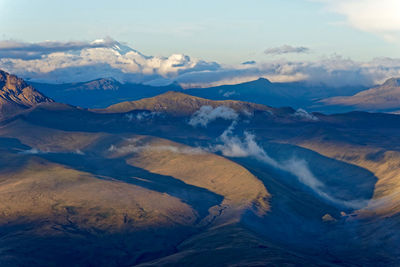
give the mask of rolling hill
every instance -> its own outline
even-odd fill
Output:
[[[154,97],[117,104],[104,109],[86,109],[51,101],[40,94],[39,100],[0,119],[0,263],[11,266],[203,266],[248,266],[285,265],[308,266],[397,266],[400,253],[397,248],[399,242],[400,172],[400,115],[360,112],[327,115],[233,100],[217,101],[176,92],[168,92]]]
[[[256,110],[259,111],[271,111],[275,109],[263,105],[240,101],[227,100],[219,101],[214,101],[177,92],[170,91],[154,97],[142,99],[137,101],[128,101],[112,105],[103,110],[96,110],[97,112],[112,113],[124,113],[135,110],[148,110],[154,112],[161,112],[174,115],[189,116],[193,114],[203,106],[210,106],[214,108],[219,106],[223,106],[231,108],[236,111],[241,112],[246,111],[252,113]]]

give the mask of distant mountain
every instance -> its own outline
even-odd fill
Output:
[[[349,109],[357,110],[376,111],[396,111],[400,110],[400,78],[391,78],[381,85],[358,93],[354,95],[345,97],[334,97],[323,100],[320,102],[324,105],[330,106],[345,107]]]
[[[179,91],[191,95],[216,100],[236,100],[252,102],[276,107],[289,106],[296,108],[309,108],[313,106],[316,101],[333,96],[347,96],[352,95],[366,89],[361,87],[343,87],[333,88],[322,85],[310,85],[298,82],[292,83],[273,83],[266,79],[262,78],[254,81],[232,85],[225,85],[207,88],[201,88],[183,89],[176,83],[166,86],[152,86],[140,84],[126,83],[121,83],[111,78],[104,78],[80,83],[55,84],[31,83],[34,87],[48,95],[57,101],[87,108],[104,108],[111,105],[125,101],[131,101],[154,96],[170,91]]]
[[[315,101],[325,98],[335,96],[347,96],[352,95],[366,89],[362,87],[329,87],[323,84],[317,85],[311,85],[303,82],[281,83],[273,83],[263,77],[257,80],[233,85],[224,85],[215,87],[190,89],[184,90],[185,93],[193,95],[217,100],[230,99],[246,101],[279,107],[280,106],[290,106],[296,108],[306,108],[312,106]]]
[[[32,107],[40,103],[47,102],[53,102],[53,100],[47,97],[28,84],[22,79],[21,79],[16,76],[0,70],[0,118],[19,111],[25,109]]]
[[[120,83],[116,80],[112,78],[102,78],[104,79],[99,79],[80,84],[79,83],[76,87],[72,87],[68,89],[70,90],[117,90],[121,87],[121,83]]]
[[[86,82],[57,84],[31,83],[34,87],[48,95],[56,101],[73,105],[89,108],[103,108],[113,104],[119,103],[123,101],[128,101],[137,100],[146,97],[151,97],[172,90],[182,90],[176,83],[168,86],[162,86],[158,87],[140,84],[126,83],[122,83],[112,78],[103,78]]]

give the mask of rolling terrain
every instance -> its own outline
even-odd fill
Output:
[[[100,109],[88,109],[54,102],[32,88],[37,101],[12,111],[0,109],[5,115],[0,122],[0,260],[4,265],[25,266],[246,266],[290,265],[301,266],[397,266],[399,261],[400,163],[400,115],[358,112],[328,115],[289,108],[278,108],[235,100],[212,100],[188,95],[181,92],[169,92],[140,100],[124,102]],[[20,99],[11,99],[3,105],[18,105]]]

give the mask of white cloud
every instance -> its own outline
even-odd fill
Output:
[[[125,116],[128,120],[129,121],[133,121],[135,119],[140,121],[143,120],[147,119],[151,119],[157,116],[161,115],[161,113],[160,112],[156,112],[142,111],[144,112],[140,112],[135,115],[131,113],[125,115]]]
[[[24,151],[21,151],[20,154],[36,155],[37,154],[44,154],[51,153],[48,150],[44,151],[41,150],[36,148],[32,148]]]
[[[188,123],[194,127],[199,125],[203,127],[205,127],[211,122],[219,118],[227,120],[235,120],[238,118],[238,114],[232,109],[228,107],[224,106],[219,106],[215,108],[211,106],[202,106],[199,110],[195,112]]]
[[[314,115],[309,113],[305,110],[301,108],[298,108],[295,113],[292,114],[292,116],[303,120],[313,121],[317,121],[320,119]]]
[[[291,54],[296,53],[294,54],[309,53],[310,51],[310,49],[306,47],[301,46],[297,47],[292,46],[288,45],[282,45],[284,46],[269,48],[264,51],[265,54],[270,55],[274,55]]]
[[[222,93],[224,97],[227,98],[232,97],[230,96],[235,95],[238,94],[234,91],[228,91],[224,93],[223,93],[221,89],[219,92],[221,95]]]
[[[396,0],[319,0],[327,5],[330,10],[339,14],[344,15],[348,24],[353,27],[360,30],[373,33],[381,36],[389,41],[400,41],[400,18],[399,14],[400,10],[400,1]]]
[[[221,152],[224,156],[233,157],[247,157],[251,155],[260,152],[258,151],[254,151],[250,148],[255,148],[252,145],[252,136],[246,133],[246,138],[245,142],[242,142],[239,137],[233,135],[233,131],[237,123],[235,120],[222,134],[219,139],[223,144],[218,144],[214,146],[211,150],[215,152],[217,151]]]
[[[85,155],[85,153],[79,149],[76,149],[75,152],[75,154],[80,155]]]
[[[48,149],[43,150],[36,148],[33,148],[19,152],[20,154],[35,155],[45,154],[56,153],[68,153],[80,155],[85,155],[85,153],[79,149],[77,149],[73,151],[52,151]]]

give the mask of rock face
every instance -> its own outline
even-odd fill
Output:
[[[47,102],[54,102],[53,100],[45,96],[26,83],[24,80],[17,77],[1,70],[0,71],[0,117],[4,117],[19,111],[25,109],[32,107],[40,103]]]

